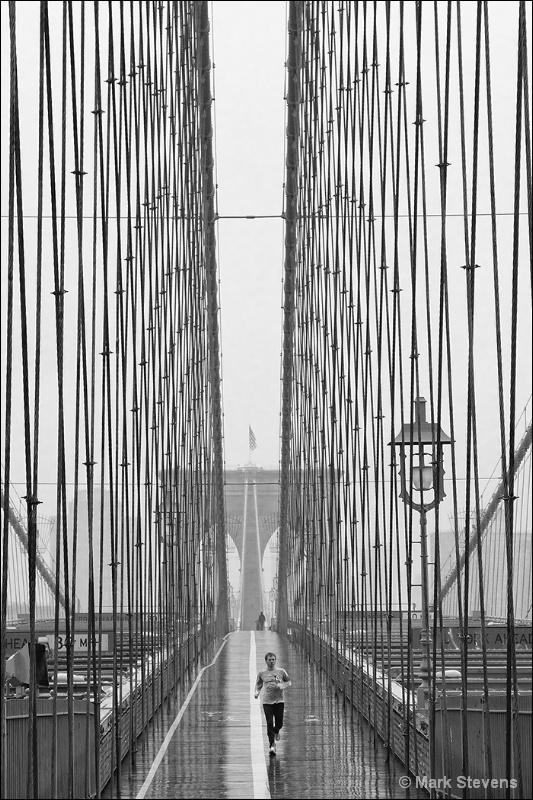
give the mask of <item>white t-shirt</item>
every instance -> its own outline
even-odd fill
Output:
[[[261,689],[261,703],[270,704],[284,702],[283,689],[290,685],[290,678],[287,672],[281,668],[275,668],[272,670],[266,669],[258,673],[256,684],[256,694]]]

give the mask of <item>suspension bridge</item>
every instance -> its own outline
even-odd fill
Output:
[[[253,463],[256,440],[250,428],[249,463],[233,469],[225,461],[223,349],[219,233],[225,219],[218,205],[212,18],[214,2],[2,2],[2,541],[2,798],[185,797],[398,797],[531,798],[532,589],[531,568],[531,400],[532,222],[530,81],[531,9],[525,2],[288,2],[285,30],[285,158],[280,199],[282,318],[279,465]],[[254,685],[269,650],[291,677],[280,741],[272,756]],[[255,628],[259,611],[265,611],[266,629]]]

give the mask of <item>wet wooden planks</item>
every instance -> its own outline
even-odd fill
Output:
[[[366,723],[336,696],[333,685],[297,648],[273,632],[242,631],[230,634],[215,664],[205,669],[193,693],[160,764],[143,796],[147,798],[250,798],[258,797],[299,798],[428,797],[424,790],[400,790],[399,779],[406,774],[402,766],[383,746]],[[271,650],[277,653],[277,665],[287,669],[293,684],[286,692],[285,720],[275,757],[269,757],[264,717],[261,708],[260,725],[250,715],[251,704],[260,704],[253,697],[253,682],[250,664],[250,648],[256,645],[255,673],[264,668],[264,654]],[[188,687],[181,688],[179,696],[162,710],[139,743],[135,766],[129,756],[121,766],[120,795],[125,798],[137,797],[169,729],[187,698]],[[117,787],[110,785],[102,795],[106,798],[117,797]],[[268,786],[267,794],[262,791],[262,773]]]

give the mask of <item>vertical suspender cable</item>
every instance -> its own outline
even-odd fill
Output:
[[[202,193],[202,220],[204,229],[205,266],[207,279],[209,356],[211,381],[211,411],[214,458],[211,474],[207,479],[215,483],[216,524],[216,547],[218,563],[218,574],[216,627],[219,638],[229,632],[227,581],[223,448],[221,384],[219,346],[218,299],[218,283],[216,263],[214,163],[213,152],[213,131],[211,115],[211,66],[209,46],[209,25],[207,0],[195,5],[197,20],[196,28],[197,40],[198,97],[200,120],[200,145]]]
[[[292,421],[292,401],[294,366],[295,280],[297,253],[297,229],[299,154],[299,105],[301,101],[300,76],[301,64],[301,40],[304,3],[299,0],[289,2],[287,80],[287,131],[285,229],[284,302],[282,363],[283,367],[282,380],[280,497],[279,506],[280,513],[277,626],[280,633],[286,634],[288,626],[287,578],[288,560],[290,483],[290,468]]]

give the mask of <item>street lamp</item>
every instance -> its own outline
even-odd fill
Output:
[[[436,507],[445,496],[444,485],[443,446],[453,443],[448,435],[444,433],[438,424],[426,422],[426,400],[419,396],[414,402],[414,418],[412,422],[404,424],[394,441],[394,446],[400,448],[400,457],[399,470],[401,481],[401,500],[420,514],[421,538],[421,557],[422,621],[420,633],[420,642],[422,649],[422,659],[419,670],[421,683],[417,691],[417,708],[427,710],[430,672],[429,649],[430,639],[428,586],[427,512]],[[419,494],[419,500],[413,497],[414,490]]]

